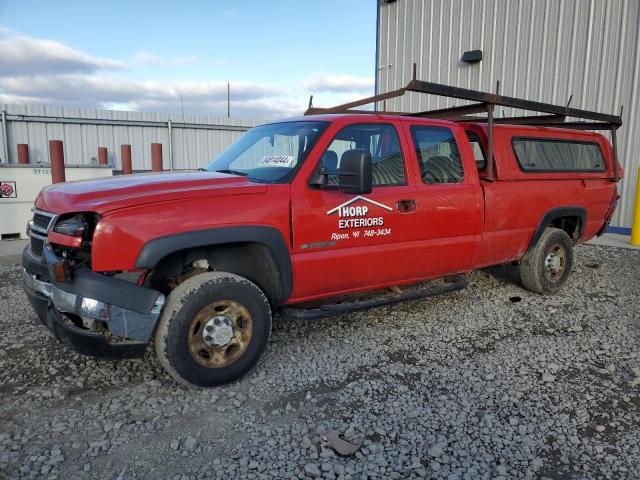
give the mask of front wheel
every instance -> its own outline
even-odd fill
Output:
[[[565,231],[555,228],[546,228],[535,246],[522,259],[520,263],[520,277],[524,287],[531,291],[542,294],[549,294],[556,293],[565,282],[570,274],[573,263],[573,245],[569,236]]]
[[[204,387],[210,387],[231,382],[246,374],[257,362],[266,348],[271,330],[271,310],[267,298],[255,284],[240,276],[224,272],[208,272],[190,278],[175,288],[169,296],[155,335],[155,352],[163,367],[177,380],[183,383]]]

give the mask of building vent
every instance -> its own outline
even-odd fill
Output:
[[[482,51],[483,50],[473,50],[471,51],[467,51],[463,53],[461,60],[463,62],[471,64],[476,63],[482,61],[483,56]]]

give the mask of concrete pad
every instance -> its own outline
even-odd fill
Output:
[[[640,246],[634,246],[630,244],[630,235],[623,235],[610,233],[606,233],[600,237],[596,237],[585,243],[588,245],[596,245],[629,249],[640,250]]]
[[[30,240],[5,240],[0,242],[0,265],[8,265],[19,264],[21,259],[22,251],[29,241]]]

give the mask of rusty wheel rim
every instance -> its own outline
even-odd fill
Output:
[[[198,364],[207,368],[220,368],[228,366],[242,356],[251,341],[253,328],[252,317],[246,307],[239,303],[231,300],[220,300],[211,303],[201,309],[191,322],[188,337],[188,348],[191,355]]]
[[[556,282],[561,278],[564,272],[566,263],[566,253],[564,247],[559,244],[554,244],[551,248],[545,259],[544,268],[545,266],[545,276],[549,282]]]

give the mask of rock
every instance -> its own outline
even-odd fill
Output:
[[[190,435],[188,435],[184,443],[184,447],[188,452],[192,452],[195,451],[197,446],[198,446],[198,442],[196,438]]]
[[[607,428],[603,425],[596,425],[595,428],[596,431],[599,432],[604,432],[606,429]]]
[[[304,467],[304,471],[307,476],[314,478],[320,477],[321,473],[317,465],[318,464],[306,464]]]
[[[431,457],[436,458],[440,457],[443,453],[448,443],[444,442],[442,443],[436,444],[431,447],[428,449],[427,454]]]
[[[542,376],[542,381],[545,383],[551,383],[555,381],[556,379],[557,378],[553,375],[547,372],[544,372]]]
[[[173,439],[170,444],[170,448],[173,450],[178,450],[180,443],[178,439]]]

